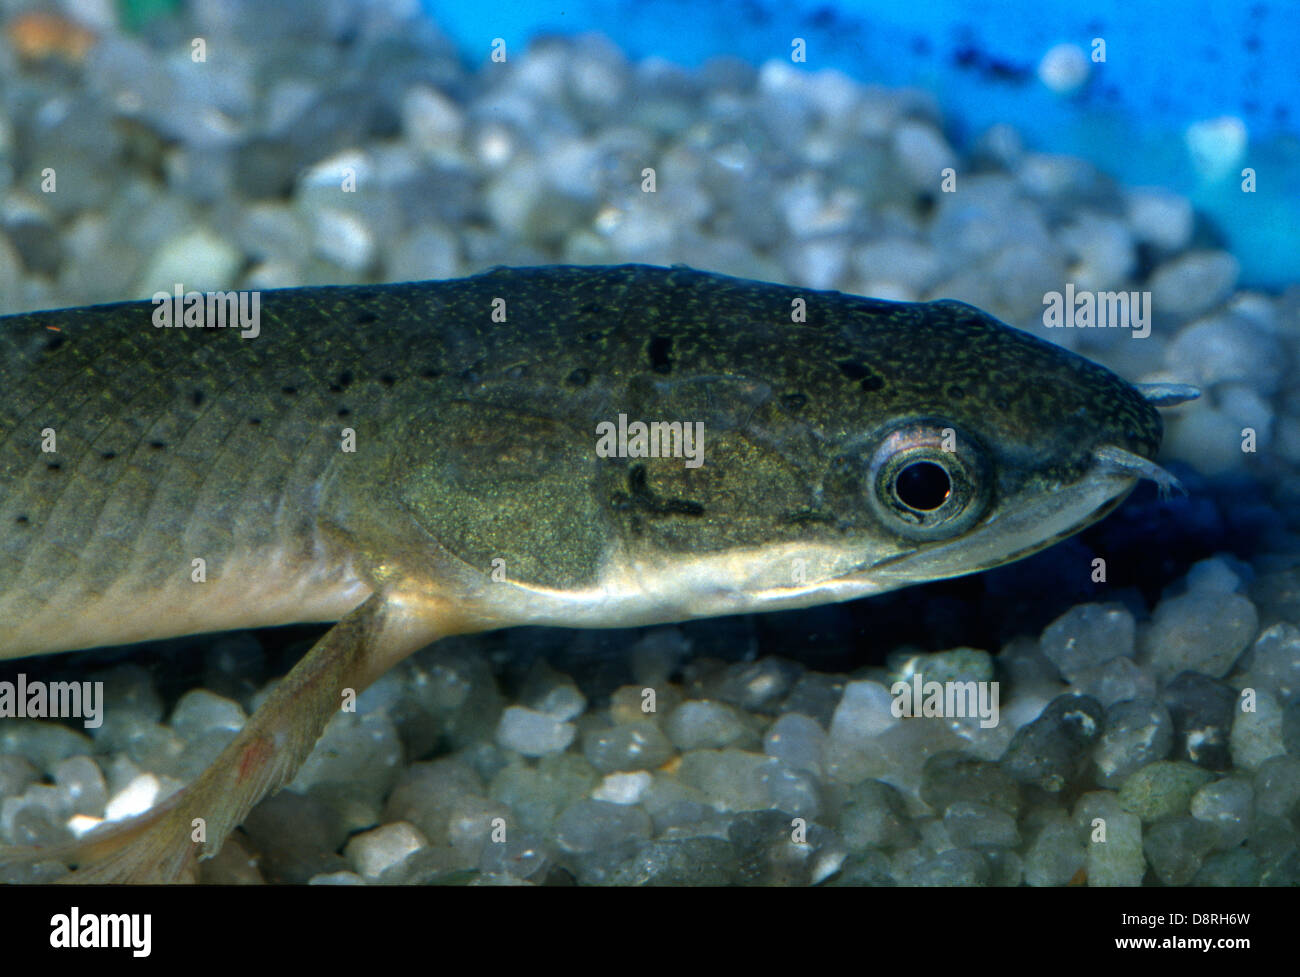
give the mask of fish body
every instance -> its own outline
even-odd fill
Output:
[[[1123,498],[1159,447],[1162,421],[1147,398],[1110,371],[956,302],[898,303],[736,279],[688,269],[635,266],[501,269],[457,281],[291,289],[261,293],[256,339],[235,329],[163,324],[158,303],[132,302],[0,318],[0,658],[298,621],[337,621],[209,771],[165,809],[105,836],[106,878],[178,877],[196,852],[183,829],[197,809],[211,814],[209,854],[258,797],[289,779],[348,686],[364,685],[408,653],[443,635],[514,625],[625,626],[843,600],[988,568],[1034,552],[1100,518]]]

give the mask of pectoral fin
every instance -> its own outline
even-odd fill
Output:
[[[74,844],[49,848],[0,850],[0,878],[10,875],[2,869],[18,863],[57,862],[75,870],[57,881],[77,883],[194,881],[197,858],[214,856],[227,836],[261,799],[291,780],[341,703],[344,689],[361,690],[400,659],[454,629],[441,627],[428,604],[415,607],[376,592],[326,633],[276,686],[238,735],[195,781],[138,818],[93,832]]]

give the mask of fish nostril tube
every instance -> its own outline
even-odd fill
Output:
[[[1156,407],[1172,407],[1198,398],[1201,394],[1200,389],[1192,385],[1175,383],[1138,383],[1133,386],[1147,402]]]

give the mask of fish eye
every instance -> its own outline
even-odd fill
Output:
[[[941,465],[928,461],[917,461],[908,464],[896,474],[894,484],[894,493],[901,502],[909,508],[919,511],[932,511],[938,509],[950,497],[952,481],[947,472]]]
[[[986,453],[978,441],[939,419],[908,423],[891,431],[882,441],[871,460],[867,489],[875,515],[890,529],[917,540],[940,540],[954,537],[972,526],[987,511],[990,482]]]

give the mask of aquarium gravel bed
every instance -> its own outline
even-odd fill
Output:
[[[260,804],[200,875],[207,882],[649,884],[1291,885],[1300,882],[1300,566],[1295,472],[1300,460],[1300,287],[1275,296],[1241,286],[1242,269],[1186,200],[1158,188],[1121,187],[1083,161],[1033,150],[1005,126],[967,135],[926,93],[864,86],[812,64],[715,62],[690,72],[658,60],[631,63],[600,38],[548,39],[469,68],[407,5],[196,3],[187,21],[155,22],[143,36],[122,33],[105,4],[86,5],[93,43],[35,56],[12,38],[0,50],[0,313],[148,296],[181,280],[194,288],[256,288],[453,277],[501,264],[679,262],[714,271],[893,299],[957,298],[1102,362],[1132,381],[1197,383],[1204,396],[1170,413],[1162,460],[1182,477],[1188,494],[1164,501],[1145,488],[1107,524],[1015,568],[839,609],[609,633],[523,630],[444,640],[395,668],[335,719],[291,786]],[[190,781],[219,752],[319,628],[194,638],[93,655],[21,661],[5,671],[106,682],[105,721],[97,728],[0,719],[0,844],[49,844],[141,810]],[[1150,291],[1150,331],[1043,328],[1043,296],[1069,282],[1079,289]],[[894,717],[890,687],[912,677],[998,683],[1000,720]],[[57,193],[40,193],[43,167],[58,171]],[[191,60],[192,37],[207,39],[207,61]],[[957,190],[943,193],[937,174],[952,166]],[[31,5],[0,1],[4,19]]]
[[[836,674],[756,651],[776,639],[743,626],[692,625],[635,632],[510,631],[442,641],[395,668],[335,719],[292,785],[260,805],[201,874],[209,882],[672,884],[1296,884],[1300,878],[1295,821],[1300,797],[1300,629],[1282,622],[1261,629],[1261,608],[1295,612],[1300,577],[1278,572],[1248,588],[1249,570],[1230,557],[1200,561],[1140,623],[1124,604],[1077,604],[1035,636],[1016,637],[996,654],[972,648],[894,652],[884,664]],[[254,633],[168,643],[172,663],[158,672],[177,689],[201,666],[204,680],[166,708],[151,671],[129,662],[76,673],[106,685],[103,726],[87,732],[33,719],[0,721],[0,832],[6,842],[51,844],[108,817],[128,817],[198,775],[268,692],[257,681],[272,657]],[[895,718],[889,687],[916,672],[936,681],[999,681],[1000,723],[986,728],[978,719]],[[55,868],[37,866],[21,878],[52,878]]]

